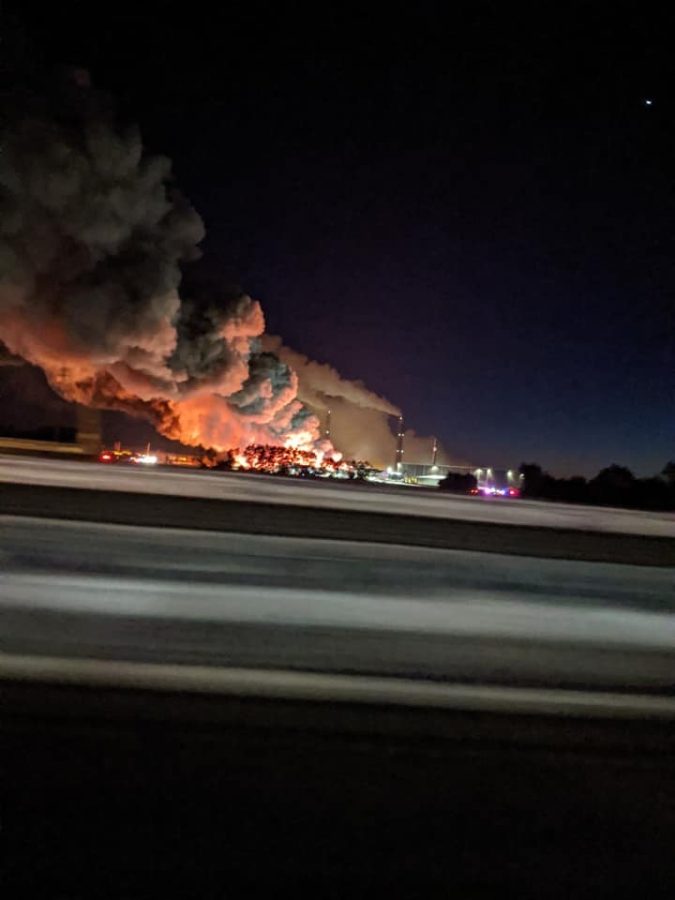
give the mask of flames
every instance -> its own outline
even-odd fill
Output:
[[[253,444],[241,449],[230,450],[217,461],[219,465],[237,470],[254,471],[270,474],[298,474],[303,471],[326,474],[340,474],[348,475],[357,470],[357,463],[344,461],[339,453],[326,454],[320,450],[303,449],[291,446],[276,446],[261,444]]]
[[[274,452],[256,452],[265,469],[298,464],[328,468],[337,464],[333,446],[323,435],[315,410],[326,410],[329,398],[340,398],[386,416],[399,411],[360,384],[343,380],[335,370],[293,352],[265,334],[265,319],[260,303],[238,289],[202,284],[192,268],[205,231],[200,217],[174,185],[169,159],[145,154],[139,131],[117,122],[107,98],[99,96],[79,69],[65,83],[52,85],[46,98],[15,97],[0,121],[0,359],[22,359],[42,369],[51,387],[66,400],[101,409],[113,409],[148,420],[161,435],[218,455],[235,448],[242,461],[252,458],[249,447],[275,447]]]
[[[179,454],[150,449],[150,443],[142,452],[123,448],[118,441],[113,449],[103,449],[98,458],[100,463],[158,464],[170,466],[201,467],[263,473],[273,475],[303,476],[310,475],[344,478],[365,477],[374,471],[368,463],[343,460],[340,453],[333,452],[330,456],[320,450],[301,449],[290,446],[277,446],[265,444],[251,444],[242,449],[237,448],[223,453],[205,452],[197,454]]]

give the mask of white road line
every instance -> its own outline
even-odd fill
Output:
[[[237,668],[227,669],[199,666],[177,666],[96,660],[77,660],[54,657],[0,654],[0,680],[21,682],[147,690],[266,699],[311,701],[494,712],[518,714],[568,716],[588,718],[673,719],[675,715],[675,697],[560,690],[430,683],[404,679]]]
[[[415,488],[396,490],[371,489],[321,482],[302,483],[280,478],[244,476],[206,471],[174,472],[169,469],[145,469],[61,460],[30,459],[0,455],[0,482],[193,497],[371,512],[552,528],[561,528],[667,537],[675,538],[675,514],[634,511],[528,501],[509,501],[450,496]]]
[[[345,628],[373,631],[470,637],[524,639],[530,641],[569,641],[581,646],[598,645],[671,651],[675,648],[675,615],[606,607],[562,605],[559,597],[538,598],[539,602],[526,602],[519,593],[461,588],[448,590],[445,603],[409,595],[392,598],[367,593],[263,586],[196,584],[154,580],[97,576],[2,572],[0,576],[0,612],[7,609],[48,610],[89,616],[134,617],[150,620],[262,624],[280,626]]]

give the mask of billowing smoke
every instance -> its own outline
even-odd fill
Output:
[[[138,130],[118,125],[109,102],[91,88],[86,72],[72,72],[51,100],[3,97],[0,164],[0,366],[18,365],[24,360],[42,368],[52,389],[67,400],[101,408],[119,410],[149,420],[160,433],[185,444],[223,450],[261,444],[333,453],[332,444],[320,435],[329,408],[332,416],[331,438],[347,456],[386,465],[393,461],[396,442],[389,422],[400,410],[358,382],[344,380],[334,368],[313,361],[283,345],[280,338],[264,335],[265,322],[260,304],[241,291],[219,294],[182,285],[182,266],[197,258],[204,231],[201,219],[173,185],[169,160],[145,155]],[[406,460],[430,461],[432,441],[406,433]]]
[[[173,186],[169,160],[145,155],[137,129],[118,126],[108,104],[91,89],[85,73],[78,72],[67,81],[56,100],[2,104],[7,113],[2,124],[0,164],[0,337],[5,361],[19,357],[42,368],[52,388],[66,399],[102,408],[112,408],[149,419],[160,433],[185,443],[223,450],[253,443],[316,447],[320,434],[319,420],[298,400],[298,377],[291,367],[260,344],[265,325],[261,305],[243,293],[223,299],[179,295],[182,265],[199,256],[197,246],[204,235],[202,220]]]
[[[394,464],[396,457],[397,438],[392,428],[396,429],[396,421],[391,419],[386,413],[379,410],[357,405],[344,398],[336,397],[331,400],[330,409],[331,439],[344,454],[347,459],[368,460],[372,465],[383,469]],[[404,434],[404,462],[430,465],[433,460],[434,437],[430,436],[421,436],[411,429],[405,429]],[[463,464],[461,460],[450,457],[440,444],[435,458],[438,464]],[[327,414],[323,414],[322,421],[327,422]]]
[[[359,381],[350,381],[344,378],[330,365],[317,362],[283,345],[281,337],[266,334],[263,338],[263,345],[291,367],[299,376],[300,398],[315,409],[331,408],[335,398],[341,398],[358,407],[375,410],[390,416],[399,416],[401,411],[388,401],[369,390]]]
[[[397,440],[392,428],[392,417],[400,416],[400,410],[384,398],[369,390],[361,382],[344,379],[332,366],[314,361],[284,345],[279,336],[263,335],[263,346],[292,368],[298,377],[298,397],[310,408],[315,411],[327,426],[329,409],[331,439],[348,459],[368,460],[374,465],[384,468],[394,463]],[[404,460],[412,463],[431,464],[433,457],[434,438],[417,435],[413,429],[404,432]],[[450,463],[450,459],[440,446],[436,456],[438,464]]]
[[[20,357],[10,353],[4,345],[0,341],[0,367],[16,367],[24,365],[24,360]]]

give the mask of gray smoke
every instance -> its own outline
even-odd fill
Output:
[[[379,411],[391,416],[399,416],[401,411],[387,400],[366,388],[362,382],[345,379],[330,365],[313,361],[306,356],[284,345],[280,337],[273,335],[263,335],[263,346],[289,365],[298,375],[300,386],[299,396],[303,401],[308,403],[314,408],[329,408],[334,398],[342,398],[357,406]]]
[[[181,265],[199,256],[197,246],[204,234],[202,220],[173,186],[169,160],[145,155],[138,130],[117,125],[109,103],[90,88],[87,74],[77,70],[52,102],[8,98],[1,136],[0,175],[0,338],[7,351],[1,359],[21,358],[41,367],[53,388],[68,400],[119,409],[149,418],[161,432],[186,442],[226,449],[253,441],[310,443],[318,437],[318,422],[305,412],[296,397],[297,380],[286,364],[259,350],[265,321],[259,304],[243,293],[227,298],[180,297]]]
[[[378,467],[385,468],[394,463],[397,441],[395,431],[400,410],[384,398],[366,388],[361,382],[345,379],[330,365],[314,361],[283,344],[280,336],[264,335],[262,339],[263,346],[288,365],[299,376],[298,397],[323,420],[325,427],[330,408],[331,422],[330,439],[347,458],[366,460]],[[411,429],[405,429],[404,456],[406,462],[428,464],[432,462],[434,440],[433,436],[421,436]],[[436,460],[440,464],[449,464],[452,460],[440,445]]]
[[[347,458],[366,460],[377,467],[382,469],[395,464],[397,440],[395,433],[398,422],[383,412],[354,404],[343,398],[334,398],[331,403],[331,439]],[[409,463],[432,464],[434,439],[430,436],[420,436],[412,429],[406,429],[404,433],[404,460]],[[436,463],[462,465],[464,460],[451,456],[440,444]],[[325,412],[321,417],[326,421]]]
[[[38,364],[47,363],[47,372],[60,362],[85,361],[95,365],[127,364],[151,383],[170,381],[165,359],[174,338],[171,323],[179,309],[180,262],[196,257],[196,246],[204,234],[202,222],[186,201],[167,186],[171,164],[164,157],[144,158],[139,133],[135,128],[118,129],[106,111],[95,106],[94,96],[85,88],[78,116],[72,116],[72,91],[56,114],[48,117],[40,107],[4,124],[0,162],[0,314],[5,342],[14,352]]]

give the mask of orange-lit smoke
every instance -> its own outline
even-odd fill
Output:
[[[186,444],[221,450],[257,444],[332,451],[328,442],[321,443],[319,421],[298,398],[298,379],[291,367],[261,347],[265,323],[260,304],[241,292],[219,297],[190,294],[181,288],[182,265],[199,255],[197,247],[204,234],[201,219],[171,185],[168,160],[146,157],[137,130],[120,128],[80,72],[51,103],[11,109],[3,123],[0,165],[0,348],[2,360],[19,357],[42,368],[52,388],[68,400],[100,408],[117,409],[150,420],[160,433]]]

